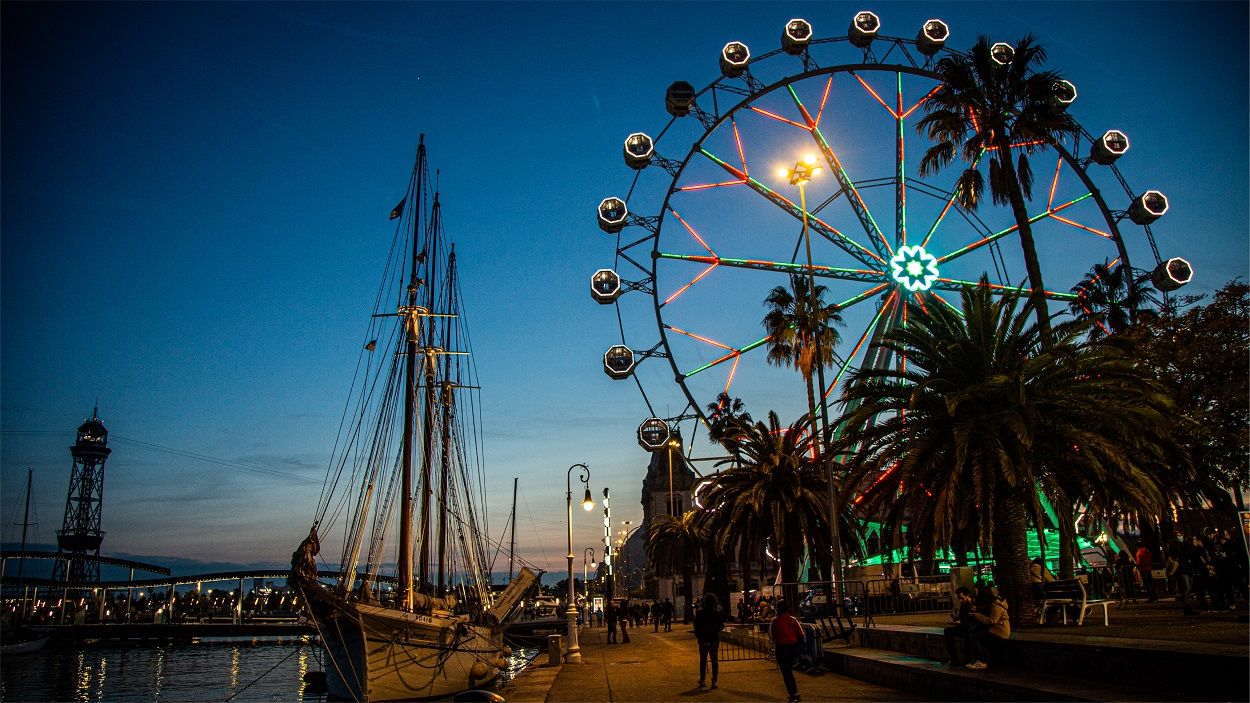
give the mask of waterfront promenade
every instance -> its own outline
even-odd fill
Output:
[[[785,701],[787,697],[783,682],[774,661],[766,659],[721,662],[718,689],[698,688],[698,650],[690,626],[675,623],[671,632],[653,633],[649,626],[630,630],[631,644],[606,644],[606,628],[581,629],[580,640],[583,662],[545,668],[546,652],[542,653],[525,673],[500,692],[510,703],[545,701],[553,703],[589,701],[618,702],[673,701]],[[795,672],[801,697],[807,701],[916,701],[929,699],[827,672],[816,676]]]

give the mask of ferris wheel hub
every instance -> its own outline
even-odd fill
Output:
[[[921,292],[929,290],[939,275],[936,257],[926,252],[922,246],[902,246],[890,261],[892,279],[911,292]]]

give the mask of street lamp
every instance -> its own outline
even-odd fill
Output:
[[[566,612],[567,626],[569,643],[566,655],[566,662],[575,663],[581,663],[581,656],[578,641],[578,632],[576,620],[577,614],[575,599],[573,568],[574,557],[572,543],[572,522],[573,512],[572,505],[571,474],[574,469],[580,469],[579,480],[585,485],[585,496],[581,506],[587,511],[594,509],[594,501],[590,493],[588,485],[590,470],[587,465],[579,463],[569,467],[566,477],[566,495],[568,526],[568,551],[567,555],[568,565],[568,602]]]
[[[814,176],[819,175],[822,170],[815,155],[808,155],[796,163],[792,170],[782,170],[781,176],[789,179],[789,184],[799,187],[802,222],[802,233],[805,245],[808,278],[809,314],[815,315],[817,302],[808,223],[808,211],[806,205],[805,186]],[[842,574],[840,540],[840,531],[836,506],[833,462],[829,461],[827,471],[829,518],[832,545],[833,579],[837,584],[837,603],[842,601]],[[813,330],[817,336],[813,341],[814,360],[820,389],[821,409],[821,431],[817,435],[816,418],[812,417],[812,430],[814,435],[817,461],[821,461],[824,437],[828,431],[828,419],[826,397],[826,389],[818,330]]]
[[[585,600],[587,604],[587,619],[588,623],[590,610],[589,606],[590,602],[587,562],[587,557],[589,557],[589,568],[598,568],[594,558],[594,547],[588,547],[584,549],[583,560],[583,583],[585,594]]]

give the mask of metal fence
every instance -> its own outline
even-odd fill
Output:
[[[755,624],[729,624],[721,634],[718,656],[720,661],[733,661],[773,659],[775,655],[772,641],[768,632],[768,624],[763,623]]]
[[[939,612],[952,610],[952,587],[951,576],[944,574],[937,575],[902,578],[879,579],[867,581],[865,603],[871,614],[880,615]]]

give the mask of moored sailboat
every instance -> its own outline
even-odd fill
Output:
[[[335,452],[309,535],[293,555],[290,582],[297,588],[326,648],[326,683],[330,695],[346,699],[377,701],[444,697],[490,683],[507,664],[503,633],[521,598],[536,578],[524,568],[502,593],[493,596],[479,514],[481,477],[475,482],[471,474],[481,468],[475,422],[481,413],[459,411],[463,398],[477,388],[463,316],[454,248],[443,232],[437,192],[431,202],[423,137],[406,194],[390,215],[399,222]],[[328,585],[317,563],[323,534],[343,534],[338,570]],[[394,564],[394,577],[382,573]]]

